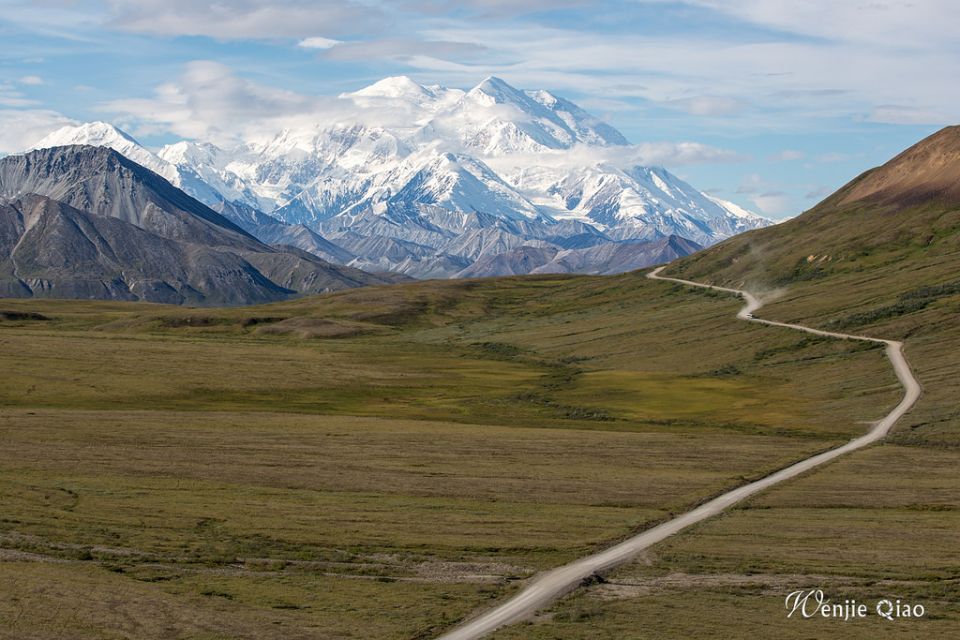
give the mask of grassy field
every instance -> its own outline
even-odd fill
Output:
[[[495,634],[497,640],[520,638],[737,638],[748,632],[767,638],[960,638],[960,561],[957,556],[960,509],[960,452],[949,450],[932,452],[916,446],[882,445],[832,463],[824,469],[770,491],[720,517],[701,524],[657,546],[638,561],[606,576],[606,580],[560,603],[533,622]],[[834,603],[850,598],[869,605],[869,618],[853,621],[787,618],[784,597],[797,589],[822,589]],[[874,615],[874,604],[883,598],[923,604],[927,612],[923,618],[888,621]]]
[[[766,230],[745,234],[668,267],[667,275],[749,289],[766,298],[761,317],[900,340],[925,391],[918,405],[899,422],[884,444],[857,453],[754,498],[721,517],[703,523],[657,546],[645,557],[558,606],[532,624],[498,633],[496,638],[740,638],[748,634],[772,638],[901,638],[960,637],[960,536],[960,410],[956,400],[960,393],[960,280],[960,208],[940,203],[903,207],[856,204],[840,207],[846,188],[803,217]],[[924,603],[928,613],[922,620],[889,622],[876,618],[854,622],[787,619],[782,600],[791,590],[821,588],[836,601],[851,597],[864,602],[887,598]]]
[[[960,410],[955,399],[960,395],[960,359],[956,356],[960,341],[960,275],[960,206],[933,203],[913,208],[879,207],[862,204],[836,208],[832,203],[845,189],[804,216],[760,233],[745,234],[669,267],[668,274],[702,281],[747,287],[769,298],[762,316],[847,332],[851,331],[905,341],[905,352],[925,389],[924,399],[905,419],[892,438],[899,443],[955,448],[960,445]]]
[[[712,495],[860,433],[898,399],[897,385],[880,351],[850,342],[819,340],[731,320],[738,303],[728,297],[663,285],[634,274],[602,278],[563,276],[413,284],[349,292],[254,308],[205,310],[149,305],[20,300],[0,302],[0,586],[0,638],[231,638],[235,637],[424,638],[511,592],[525,576],[609,544]]]

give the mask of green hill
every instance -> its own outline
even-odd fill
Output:
[[[956,356],[960,342],[960,222],[960,125],[943,129],[875,169],[866,172],[806,213],[776,226],[744,234],[670,265],[665,274],[707,282],[743,287],[765,295],[769,302],[762,315],[772,318],[905,340],[905,349],[926,389],[925,398],[896,431],[894,441],[922,440],[946,446],[960,446],[960,430],[955,400],[960,394],[960,358]]]
[[[669,265],[664,275],[751,290],[765,300],[760,317],[905,341],[905,352],[924,388],[924,395],[882,444],[858,452],[752,499],[722,517],[703,523],[655,547],[647,557],[606,577],[607,583],[594,586],[559,604],[538,623],[494,633],[495,640],[618,638],[638,637],[637,618],[650,622],[650,637],[719,639],[757,635],[780,638],[886,638],[955,637],[960,631],[960,601],[956,598],[960,569],[955,552],[960,521],[960,407],[960,127],[949,127],[918,143],[884,165],[864,173],[808,212],[773,227],[749,232]],[[872,616],[862,621],[787,619],[783,598],[795,589],[822,589],[833,602],[851,599],[867,604]],[[884,598],[924,604],[926,617],[889,624],[872,613],[874,603]],[[858,392],[836,386],[837,399]],[[859,368],[851,362],[846,375],[857,376]]]

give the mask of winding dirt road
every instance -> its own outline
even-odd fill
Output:
[[[836,338],[867,341],[884,344],[886,353],[905,392],[904,397],[894,409],[872,427],[869,432],[837,448],[812,456],[756,481],[727,492],[689,511],[626,540],[604,551],[578,560],[538,576],[521,592],[506,602],[441,636],[437,640],[473,640],[481,638],[501,627],[526,619],[538,610],[580,586],[586,579],[629,561],[642,551],[687,527],[718,514],[735,504],[760,491],[797,476],[833,459],[882,439],[890,429],[916,402],[921,394],[920,384],[914,376],[902,352],[902,343],[870,337],[824,331],[803,326],[755,318],[752,314],[762,306],[761,301],[749,292],[660,276],[661,267],[649,273],[649,278],[732,293],[741,296],[747,304],[736,314],[739,319]]]

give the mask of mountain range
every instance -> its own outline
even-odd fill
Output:
[[[306,293],[318,293],[365,285],[392,282],[395,278],[370,274],[357,269],[332,264],[297,248],[268,246],[205,205],[171,185],[168,181],[110,148],[68,145],[0,159],[0,296],[111,299],[213,305],[268,302]]]
[[[158,175],[264,244],[295,247],[328,262],[375,272],[392,272],[418,278],[460,277],[539,272],[614,273],[681,256],[747,230],[771,223],[734,205],[703,194],[664,169],[635,163],[636,151],[617,130],[572,103],[546,91],[521,91],[496,78],[488,78],[469,91],[419,84],[406,77],[394,77],[332,100],[336,108],[317,115],[316,122],[224,146],[202,141],[179,141],[153,152],[110,124],[97,122],[59,128],[32,146],[33,150],[84,145],[110,148]]]

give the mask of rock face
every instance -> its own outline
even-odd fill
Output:
[[[201,203],[186,195],[161,177],[112,150],[100,147],[73,146],[43,150],[0,160],[0,294],[7,296],[133,300],[210,305],[245,304],[280,300],[303,293],[315,293],[385,282],[389,280],[347,267],[335,266],[297,248],[285,250],[267,246]]]
[[[21,294],[42,297],[134,300],[171,303],[241,304],[250,300],[279,300],[294,292],[271,281],[239,255],[198,244],[180,242],[151,233],[120,219],[93,215],[47,197],[31,194],[0,206],[3,249],[9,251],[9,276],[18,283]]]
[[[658,241],[676,234],[703,247],[770,222],[729,203],[707,196],[664,169],[636,164],[637,151],[618,131],[569,101],[547,91],[522,91],[497,78],[487,78],[468,91],[438,86],[423,86],[406,77],[395,77],[335,98],[338,115],[224,148],[202,141],[182,141],[152,152],[104,122],[61,128],[36,144],[37,149],[78,143],[108,146],[153,170],[264,242],[288,244],[353,267],[391,271],[415,277],[456,277],[476,262],[525,247],[560,251],[626,243],[625,253],[634,252],[637,241]],[[607,268],[587,261],[602,252],[583,254],[584,260],[557,262],[554,267],[576,264],[590,273]],[[345,251],[337,252],[300,229],[283,231],[276,224],[299,225]]]
[[[95,215],[119,219],[162,237],[178,240],[240,248],[252,248],[260,245],[259,241],[225,218],[172,185],[162,177],[109,148],[88,146],[68,146],[40,150],[19,156],[11,156],[0,160],[0,196],[9,199],[32,193],[43,195]]]

